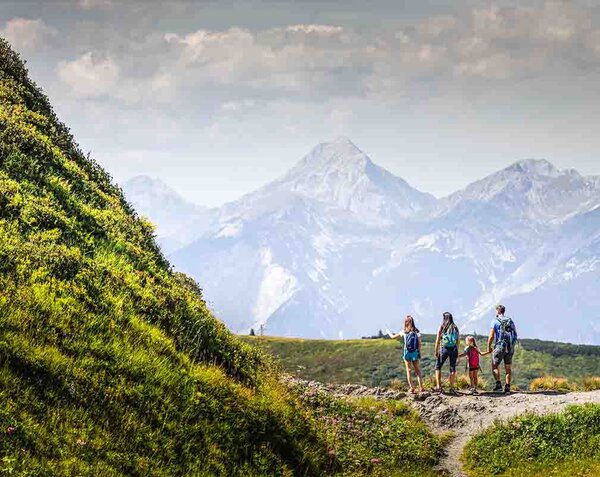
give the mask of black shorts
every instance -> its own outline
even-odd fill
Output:
[[[446,360],[449,359],[450,369],[450,373],[456,373],[456,365],[458,357],[458,348],[455,346],[451,348],[442,347],[440,350],[440,353],[437,357],[435,366],[435,370],[441,370]]]

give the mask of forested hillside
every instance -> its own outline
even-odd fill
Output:
[[[440,460],[441,444],[412,411],[400,403],[388,409],[370,402],[352,403],[319,396],[307,397],[281,383],[278,373],[261,351],[239,341],[207,310],[199,286],[187,276],[173,271],[155,243],[153,226],[134,212],[106,172],[80,150],[65,125],[59,122],[46,97],[28,77],[24,64],[4,40],[0,40],[0,430],[0,471],[9,475],[48,476],[196,476],[321,475],[387,469],[383,472],[431,469]],[[360,432],[346,435],[336,429],[348,420]],[[389,439],[378,439],[382,425],[396,429]],[[419,457],[409,460],[406,456],[418,448]],[[413,439],[404,440],[410,422]],[[363,420],[354,423],[354,410]]]

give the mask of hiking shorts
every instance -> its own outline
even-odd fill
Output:
[[[419,360],[419,351],[417,350],[410,352],[412,351],[405,350],[403,354],[403,357],[405,361],[414,362]]]
[[[450,373],[456,373],[456,365],[458,357],[458,348],[455,346],[451,348],[442,347],[438,356],[437,357],[435,365],[435,370],[441,370],[446,360],[449,360],[450,368]]]
[[[499,367],[499,366],[503,361],[505,365],[511,365],[514,352],[514,347],[506,348],[501,346],[497,346],[492,353],[492,366],[494,369]]]

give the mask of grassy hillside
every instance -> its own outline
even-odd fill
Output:
[[[379,471],[392,463],[371,461],[379,454],[399,456],[393,463],[397,471],[416,465],[429,470],[439,457],[440,440],[420,426],[420,443],[383,442],[376,449],[366,445],[378,430],[367,427],[380,410],[351,402],[311,400],[281,384],[277,373],[258,349],[241,342],[208,312],[197,284],[182,274],[174,273],[156,245],[151,224],[136,215],[106,173],[90,158],[83,155],[65,126],[58,121],[46,97],[28,78],[24,64],[4,40],[0,40],[0,430],[0,471],[7,474],[35,476],[88,475],[92,476],[311,475]],[[355,424],[360,432],[353,440],[340,440],[335,431],[338,419],[331,422],[323,417],[357,408],[368,418]],[[400,411],[389,414],[387,424],[402,428],[419,424],[416,416]],[[401,458],[408,445],[420,447],[420,457],[411,463]],[[337,447],[347,450],[338,456]]]
[[[370,386],[387,386],[395,379],[405,380],[404,365],[402,361],[402,342],[382,339],[354,340],[314,340],[290,338],[264,337],[254,337],[244,336],[243,341],[256,345],[279,359],[284,370],[305,379],[312,379],[323,382],[344,383],[358,383]],[[522,388],[527,388],[532,380],[538,377],[548,375],[565,377],[572,381],[579,382],[589,376],[597,376],[600,372],[600,346],[584,346],[545,342],[537,340],[522,340],[517,347],[513,364],[515,383]],[[434,335],[424,335],[422,367],[425,375],[432,375],[434,362],[433,355]],[[490,356],[482,358],[482,377],[492,381]],[[464,372],[464,360],[460,360],[458,367],[458,372]]]
[[[465,448],[463,459],[469,475],[496,475],[522,477],[545,475],[558,477],[585,476],[590,477],[600,475],[600,404],[570,407],[560,414],[544,416],[527,415],[515,418],[507,423],[498,423],[471,439]]]

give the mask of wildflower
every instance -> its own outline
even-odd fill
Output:
[[[76,444],[83,447],[84,446],[87,444],[86,441],[79,438],[78,440],[77,438]]]
[[[16,430],[16,428],[11,426],[9,426],[6,430],[7,435],[11,436],[15,434]]]
[[[377,465],[381,464],[382,462],[383,461],[379,458],[372,458],[371,461],[372,464]]]

